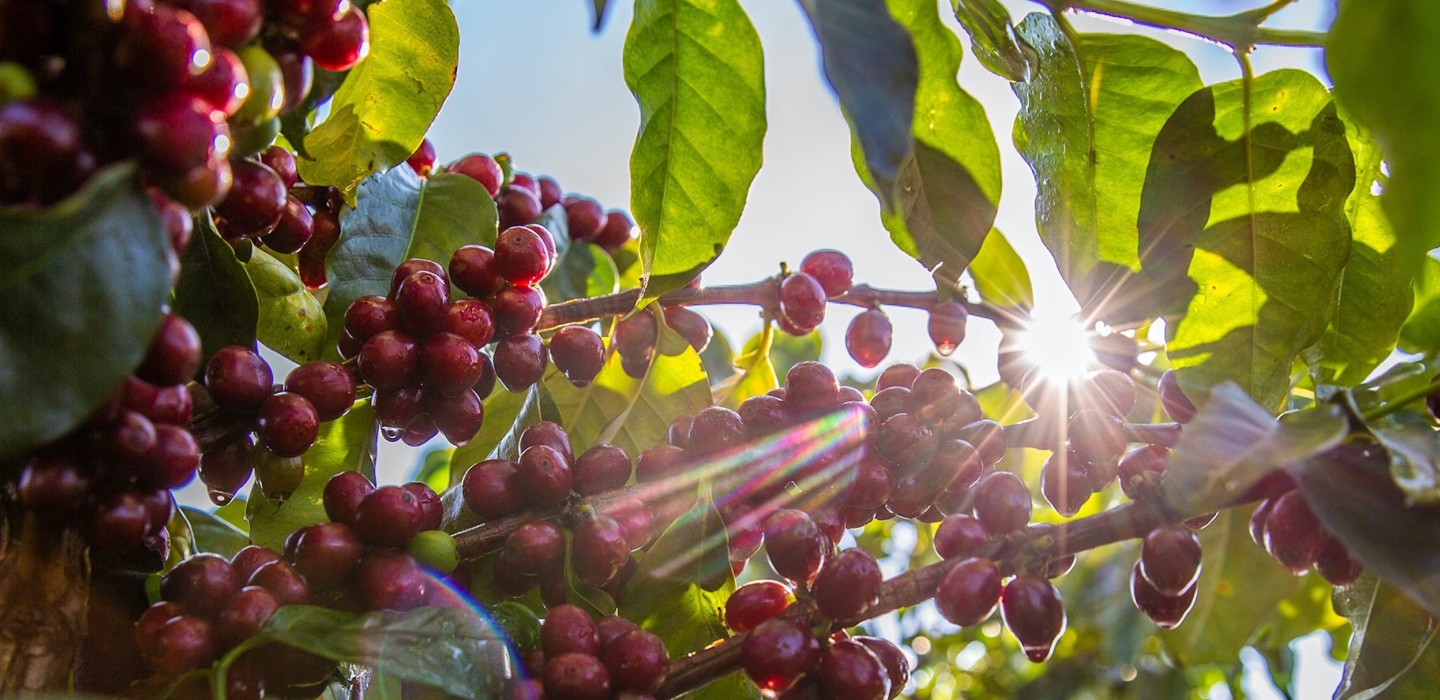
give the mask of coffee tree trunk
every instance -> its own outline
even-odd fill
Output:
[[[69,528],[58,532],[37,526],[30,517],[17,524],[8,517],[0,521],[0,697],[30,691],[66,691],[84,632],[89,585],[89,565],[87,551],[78,532]]]

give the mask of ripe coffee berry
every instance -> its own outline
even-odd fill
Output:
[[[624,529],[612,518],[598,514],[583,519],[575,529],[571,554],[571,563],[574,575],[581,581],[591,586],[602,587],[614,579],[629,558],[629,545]]]
[[[845,346],[851,357],[863,367],[872,368],[878,365],[890,351],[893,337],[893,328],[887,314],[881,309],[868,309],[855,317],[848,326],[845,338]]]
[[[495,375],[508,391],[517,393],[525,390],[540,381],[548,364],[549,357],[547,348],[539,336],[532,333],[521,333],[506,337],[499,342],[493,359]]]
[[[366,295],[358,298],[347,307],[344,322],[345,329],[355,340],[363,342],[382,332],[393,330],[397,327],[397,317],[394,305],[389,299],[376,295]]]
[[[471,154],[457,161],[446,168],[447,172],[456,172],[467,176],[475,180],[485,187],[490,197],[494,199],[499,193],[501,184],[504,178],[503,172],[499,165],[491,156],[484,154]]]
[[[425,176],[429,175],[436,161],[437,156],[435,148],[430,140],[426,137],[406,161],[418,175]]]
[[[542,211],[541,204],[537,194],[530,189],[513,184],[503,187],[496,201],[499,218],[499,226],[506,229],[522,226],[531,222],[538,218]]]
[[[948,516],[941,522],[934,535],[934,546],[937,553],[942,559],[953,559],[966,556],[978,550],[989,537],[989,533],[979,520],[969,515],[957,514]]]
[[[785,278],[780,285],[779,300],[780,313],[789,323],[796,335],[804,335],[814,330],[823,320],[825,312],[826,296],[825,290],[815,278],[804,272],[797,272]]]
[[[548,445],[534,445],[524,449],[519,460],[519,467],[516,478],[519,490],[524,493],[529,504],[538,507],[546,507],[558,505],[568,499],[571,492],[572,476],[568,461],[563,454]]]
[[[1153,530],[1144,538],[1138,563],[1140,573],[1162,594],[1174,597],[1193,586],[1200,573],[1202,555],[1199,537],[1195,532],[1182,525],[1167,525]]]
[[[1294,490],[1274,499],[1265,517],[1264,534],[1265,548],[1280,564],[1295,573],[1302,573],[1314,563],[1329,540],[1328,534],[1310,509],[1301,492]]]
[[[415,376],[418,364],[418,352],[416,344],[410,336],[398,331],[384,331],[366,341],[359,354],[357,367],[363,380],[380,392],[394,391],[408,386]]]
[[[1135,499],[1158,482],[1159,475],[1164,471],[1168,450],[1162,446],[1146,445],[1130,451],[1120,459],[1117,469],[1121,488],[1127,497]]]
[[[877,393],[891,387],[901,387],[908,390],[912,387],[914,381],[921,371],[915,366],[907,364],[896,364],[888,367],[880,374],[876,381],[876,389]]]
[[[1004,534],[1020,529],[1029,521],[1032,505],[1029,491],[1023,480],[1014,474],[1004,471],[987,474],[974,485],[974,514],[991,534]]]
[[[829,559],[816,576],[811,590],[821,615],[843,623],[857,620],[878,601],[878,592],[883,579],[883,575],[875,558],[863,549],[851,548],[842,551]]]
[[[559,527],[550,522],[541,520],[524,523],[516,529],[507,537],[501,553],[501,565],[511,567],[520,574],[527,576],[535,576],[553,571],[563,563],[566,543],[564,534]]]
[[[324,509],[330,521],[352,526],[361,501],[376,488],[364,475],[353,471],[342,471],[331,477],[324,488],[322,500]]]
[[[153,652],[147,660],[157,672],[168,675],[178,675],[209,664],[213,658],[217,647],[213,625],[205,618],[189,615],[181,615],[165,623],[159,630],[152,644]]]
[[[697,352],[702,352],[708,347],[713,331],[708,321],[698,313],[684,306],[675,305],[664,307],[664,313],[667,325],[685,339],[690,346]]]
[[[560,328],[550,337],[549,350],[552,362],[575,386],[585,386],[595,378],[603,367],[605,350],[603,341],[597,332],[588,327],[571,325]]]
[[[618,210],[612,210],[607,212],[605,224],[600,233],[593,241],[608,251],[618,249],[631,241],[634,234],[635,222],[626,212]]]
[[[1031,575],[1021,575],[1011,580],[1006,586],[1002,595],[1002,611],[1005,624],[1020,643],[1026,655],[1032,662],[1039,663],[1048,658],[1056,642],[1066,627],[1066,615],[1058,589],[1047,579]]]
[[[232,161],[233,184],[225,198],[216,208],[216,212],[224,221],[224,231],[238,237],[255,237],[264,236],[274,229],[282,216],[288,194],[286,188],[278,175],[268,167],[260,163],[247,160]]]
[[[1149,617],[1162,629],[1170,629],[1179,625],[1193,606],[1198,586],[1192,586],[1175,596],[1167,595],[1156,588],[1141,572],[1141,566],[1138,561],[1132,569],[1130,584],[1132,599],[1138,609]]]
[[[1041,489],[1046,499],[1062,517],[1071,517],[1078,513],[1092,494],[1092,490],[1089,471],[1085,465],[1066,448],[1055,451],[1045,462],[1041,471]]]
[[[660,687],[669,671],[669,657],[663,642],[655,635],[645,630],[635,629],[624,633],[604,645],[600,657],[609,673],[612,687],[617,690],[631,690],[644,693],[653,693]]]
[[[596,656],[600,651],[600,641],[598,628],[587,612],[578,606],[565,604],[549,608],[540,630],[540,643],[545,655],[552,658],[567,653],[578,653]]]
[[[295,605],[308,603],[310,596],[310,589],[305,579],[284,560],[277,560],[260,565],[246,581],[246,586],[260,586],[270,591],[281,605]]]
[[[193,378],[199,366],[201,349],[199,335],[185,319],[176,314],[170,313],[165,315],[140,365],[134,372],[140,379],[162,386],[183,384]]]
[[[839,404],[839,385],[833,371],[821,363],[813,361],[805,361],[793,365],[787,373],[785,399],[789,406],[800,414],[831,410]]]
[[[343,365],[334,362],[317,360],[300,365],[286,377],[285,390],[308,399],[314,407],[320,421],[332,421],[346,414],[356,400],[356,388],[354,376]]]
[[[1328,582],[1335,586],[1344,586],[1354,582],[1363,572],[1363,567],[1351,557],[1344,545],[1338,539],[1331,539],[1320,553],[1315,564],[1315,569]]]
[[[775,571],[790,580],[800,582],[807,582],[813,579],[823,564],[830,547],[830,542],[810,516],[801,510],[785,509],[776,512],[767,519],[764,527],[768,558]]]
[[[594,655],[570,652],[553,657],[548,655],[543,674],[543,684],[545,697],[568,698],[575,700],[606,700],[611,697],[611,683],[608,671],[602,662]]]
[[[515,334],[528,332],[536,326],[543,312],[546,300],[543,291],[538,288],[514,286],[506,288],[495,294],[490,303],[495,327],[505,334]]]
[[[927,326],[928,333],[938,352],[943,356],[949,356],[965,339],[968,311],[964,305],[957,301],[947,301],[936,305],[930,311]]]
[[[861,700],[885,700],[891,695],[890,676],[882,661],[865,645],[851,639],[844,639],[833,642],[822,654],[819,669],[821,683],[831,697]]]
[[[362,499],[357,508],[353,523],[354,530],[367,544],[383,547],[404,547],[420,530],[424,514],[420,502],[412,492],[395,485],[380,486]]]
[[[593,199],[581,196],[569,196],[564,199],[568,231],[573,240],[582,241],[592,241],[600,234],[605,222],[605,213],[600,204]]]
[[[960,562],[949,569],[937,590],[935,598],[937,607],[943,617],[954,624],[967,627],[978,624],[990,616],[1001,598],[1001,575],[993,562],[988,559],[973,557]]]
[[[403,612],[423,605],[425,597],[426,575],[414,558],[406,552],[382,549],[374,549],[365,554],[357,568],[354,578],[356,586],[369,610],[389,610]]]
[[[365,552],[364,545],[351,527],[343,523],[327,522],[306,528],[296,540],[294,552],[290,559],[295,570],[306,578],[309,583],[320,589],[334,588],[347,580]]]
[[[821,286],[826,296],[832,298],[842,295],[851,288],[853,277],[853,266],[847,255],[837,250],[826,249],[811,252],[804,257],[800,265],[800,271],[812,276]]]
[[[618,321],[615,328],[615,348],[625,363],[627,373],[634,377],[642,376],[655,349],[658,337],[658,323],[653,310],[644,309]]]
[[[470,390],[480,378],[485,368],[478,349],[461,336],[446,332],[439,332],[430,336],[420,343],[418,350],[418,367],[427,389],[433,389],[445,397],[455,397]]]
[[[220,349],[211,359],[206,371],[206,386],[212,397],[223,407],[239,411],[255,411],[271,395],[273,375],[268,364],[255,351],[239,346],[228,346]]]
[[[215,629],[219,641],[226,647],[231,647],[258,634],[264,623],[272,616],[279,606],[273,594],[263,587],[249,586],[241,589],[229,599],[216,619]]]
[[[745,425],[739,414],[732,410],[721,406],[711,406],[703,409],[694,416],[689,432],[688,449],[698,452],[714,451],[741,444],[745,440],[746,434]]]
[[[452,282],[467,294],[478,299],[487,298],[504,288],[506,282],[496,268],[494,251],[487,247],[473,244],[460,247],[454,252],[449,263],[449,275]]]
[[[798,620],[781,617],[777,617],[766,621],[754,628],[741,644],[741,662],[746,674],[763,690],[780,692],[793,685],[800,675],[816,667],[820,660],[821,652],[819,644],[811,630]]]
[[[1116,462],[1124,452],[1126,441],[1122,421],[1113,415],[1095,409],[1081,409],[1071,419],[1067,428],[1070,449],[1081,462],[1087,465],[1104,465]]]
[[[313,444],[318,434],[319,419],[314,405],[306,398],[298,394],[282,391],[269,397],[262,403],[257,417],[256,430],[262,444],[273,454],[287,458],[300,456]]]
[[[1167,370],[1161,377],[1158,383],[1158,390],[1162,404],[1167,414],[1176,421],[1182,423],[1187,423],[1195,416],[1196,408],[1181,388],[1174,370]]]
[[[185,610],[197,614],[209,615],[223,607],[227,600],[239,590],[240,586],[231,563],[222,557],[212,554],[198,554],[179,563],[161,579],[160,592],[163,599],[177,603]]]
[[[575,491],[581,495],[592,495],[623,486],[629,479],[632,469],[630,457],[622,448],[613,445],[601,443],[590,447],[576,459],[572,471],[572,485]]]
[[[794,601],[794,594],[790,587],[783,582],[771,580],[756,580],[737,587],[727,600],[724,613],[726,624],[737,634],[753,628],[779,614]]]
[[[403,279],[394,294],[394,302],[399,328],[416,337],[424,337],[442,330],[445,324],[449,305],[449,284],[443,276],[428,270],[418,270]]]
[[[524,497],[519,488],[516,477],[518,465],[510,460],[487,460],[475,464],[467,470],[462,480],[462,494],[467,507],[483,519],[491,519],[505,516],[517,511],[524,506]]]
[[[528,286],[536,284],[548,274],[551,264],[549,251],[540,234],[528,227],[516,225],[506,229],[497,236],[494,252],[494,263],[496,272],[512,285]],[[524,221],[533,220],[533,216]]]

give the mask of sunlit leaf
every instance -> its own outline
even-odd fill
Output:
[[[263,249],[254,246],[245,265],[259,302],[257,336],[260,341],[283,356],[298,363],[318,359],[324,354],[328,325],[321,302],[309,292],[295,271]]]
[[[234,345],[252,347],[256,339],[259,314],[257,294],[245,265],[236,256],[235,249],[221,237],[208,212],[196,219],[192,237],[181,258],[181,268],[174,292],[173,309],[188,320],[201,337],[203,353],[207,358],[223,346]]]
[[[737,0],[639,0],[625,43],[623,64],[626,83],[640,104],[640,128],[630,160],[632,213],[641,230],[640,255],[647,278],[643,303],[686,284],[717,258],[738,222],[751,184],[760,167],[766,126],[763,57],[758,35]]]
[[[1437,631],[1437,621],[1402,593],[1372,573],[1368,573],[1342,591],[1337,588],[1337,596],[1343,595],[1353,608],[1347,612],[1354,631],[1345,663],[1343,678],[1335,694],[1336,699],[1363,700],[1378,697],[1399,697],[1400,691],[1387,693],[1398,680],[1404,679],[1402,685],[1429,684],[1430,695],[1410,695],[1405,697],[1432,697],[1440,689],[1431,673],[1424,672],[1425,666],[1415,666],[1423,655],[1434,656],[1433,650],[1427,654]]]
[[[1440,352],[1440,260],[1426,254],[1421,262],[1413,283],[1413,309],[1401,328],[1399,345],[1405,352],[1430,353]]]
[[[1023,80],[1030,67],[1019,44],[1009,14],[997,0],[952,0],[952,5],[957,19],[971,37],[971,51],[982,64],[993,73],[1012,81]]]
[[[212,513],[204,511],[188,506],[182,506],[178,509],[188,521],[195,551],[216,553],[226,557],[232,557],[237,551],[250,543],[249,536],[243,531]]]
[[[1000,231],[992,229],[970,267],[976,290],[984,302],[997,306],[1029,309],[1034,306],[1034,295],[1030,276],[1025,264]]]
[[[768,322],[760,333],[747,342],[741,355],[735,359],[735,367],[739,371],[716,386],[714,390],[715,403],[734,409],[749,398],[765,394],[778,386],[775,368],[771,358],[772,343],[775,330]]]

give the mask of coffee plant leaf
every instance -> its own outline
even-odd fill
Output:
[[[1184,53],[1155,40],[1132,35],[1088,34],[1076,37],[1070,28],[1048,15],[1037,13],[1027,16],[1017,27],[1018,36],[1031,53],[1029,79],[1011,85],[1022,105],[1014,129],[1015,146],[1037,176],[1035,208],[1040,235],[1077,300],[1092,315],[1113,322],[1150,318],[1163,309],[1169,292],[1186,290],[1172,285],[1174,276],[1184,280],[1185,266],[1174,267],[1165,247],[1152,248],[1146,239],[1142,195],[1150,187],[1152,152],[1169,117],[1184,100],[1203,86],[1196,67]]]
[[[577,454],[596,443],[611,443],[625,449],[633,458],[646,448],[666,441],[669,423],[677,416],[693,414],[709,405],[711,398],[709,384],[699,357],[684,339],[668,328],[662,328],[654,359],[642,379],[633,378],[624,372],[618,353],[611,353],[599,375],[586,387],[576,387],[553,367],[544,381],[544,390],[558,411],[558,423],[564,427]]]
[[[335,346],[343,329],[344,313],[355,299],[365,295],[387,295],[395,267],[408,258],[425,258],[447,267],[454,250],[466,244],[494,245],[498,220],[495,206],[484,186],[468,176],[455,173],[440,173],[422,179],[406,164],[367,180],[357,191],[357,208],[341,213],[342,236],[327,257],[329,288],[324,310],[331,324],[326,350],[332,359],[339,359]],[[452,287],[452,297],[461,294]]]
[[[172,307],[193,326],[201,338],[203,357],[207,359],[223,346],[236,345],[254,348],[259,320],[259,304],[256,290],[245,264],[238,259],[234,248],[221,237],[208,210],[203,216],[196,217],[192,237],[181,257],[180,275],[176,282]]]
[[[1425,254],[1413,281],[1413,308],[1400,330],[1399,347],[1406,352],[1433,354],[1440,351],[1440,260]]]
[[[188,506],[180,506],[175,512],[185,518],[194,551],[215,553],[228,558],[250,543],[248,534],[211,512]],[[174,531],[171,529],[173,548]]]
[[[250,526],[250,537],[254,543],[283,552],[285,538],[300,527],[327,521],[322,499],[325,486],[332,476],[342,471],[358,471],[374,481],[379,433],[373,410],[368,399],[360,399],[344,417],[322,424],[316,442],[303,456],[305,475],[301,484],[287,499],[279,500],[268,498],[257,485],[252,487],[247,503],[247,516]]]
[[[722,330],[712,327],[712,333],[710,342],[700,354],[704,368],[712,384],[712,390],[718,392],[718,388],[728,379],[737,374],[737,362],[734,350],[728,338]]]
[[[753,179],[759,170],[766,126],[763,57],[759,36],[737,0],[650,0],[638,2],[624,45],[624,77],[640,108],[641,122],[630,162],[632,212],[641,232],[639,250],[646,280],[642,305],[689,282],[719,256],[739,220]]]
[[[322,304],[305,286],[294,269],[264,250],[254,246],[246,263],[246,269],[258,299],[258,320],[256,335],[260,341],[284,357],[298,363],[319,359],[325,354],[328,325]]]
[[[1344,663],[1343,677],[1335,695],[1336,700],[1367,700],[1378,697],[1433,698],[1440,688],[1431,672],[1438,659],[1434,641],[1440,623],[1402,592],[1373,573],[1368,572],[1350,586],[1335,589],[1336,607],[1349,618],[1353,631]],[[1427,686],[1428,695],[1411,692]]]
[[[306,147],[305,142],[312,129],[315,109],[329,101],[348,75],[348,71],[337,72],[315,67],[311,89],[299,105],[279,117],[281,124],[281,138],[295,150],[298,158],[313,158]]]
[[[368,10],[371,46],[370,54],[351,70],[330,101],[329,116],[303,139],[307,152],[315,158],[298,158],[299,175],[307,184],[333,186],[349,193],[369,176],[404,162],[416,150],[454,85],[459,57],[459,27],[445,0],[386,0]]]
[[[765,394],[779,385],[771,354],[775,331],[772,324],[767,323],[761,332],[747,341],[741,355],[734,360],[734,367],[738,372],[716,384],[713,391],[716,404],[735,409],[748,398]]]
[[[280,607],[254,637],[231,650],[213,668],[216,686],[223,686],[226,670],[242,654],[266,643],[281,643],[335,661],[370,667],[376,673],[441,690],[453,696],[473,700],[499,698],[507,675],[502,671],[515,662],[507,651],[505,640],[472,610],[426,606],[402,613],[372,612],[360,615],[309,605]]]
[[[0,209],[0,313],[0,394],[8,398],[0,403],[0,462],[13,459],[68,432],[105,401],[122,379],[139,364],[161,319],[161,308],[169,299],[166,253],[170,237],[132,167],[116,166],[99,171],[77,194],[45,210]]]
[[[1350,116],[1373,133],[1383,149],[1390,176],[1384,183],[1381,204],[1394,229],[1399,258],[1414,275],[1428,251],[1440,245],[1440,229],[1433,224],[1440,216],[1440,200],[1433,196],[1435,183],[1440,181],[1440,91],[1436,87],[1440,74],[1440,7],[1429,3],[1413,3],[1402,0],[1342,1],[1326,39],[1325,66],[1334,84],[1335,95]]]
[[[1389,453],[1391,474],[1395,483],[1405,494],[1407,505],[1440,505],[1440,441],[1436,441],[1435,430],[1429,425],[1406,424],[1391,428],[1372,427],[1372,434]]]
[[[1024,80],[1030,66],[1024,52],[1021,48],[1008,12],[997,0],[952,0],[952,6],[956,17],[971,39],[971,53],[990,71],[1013,82]]]
[[[976,290],[982,301],[995,306],[1023,309],[1027,310],[1034,307],[1034,294],[1031,279],[1025,263],[999,230],[990,230],[969,269]]]

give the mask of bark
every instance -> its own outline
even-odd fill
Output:
[[[68,689],[74,664],[85,629],[89,582],[89,564],[87,550],[78,532],[72,529],[54,530],[40,526],[27,515],[24,523],[17,527],[8,519],[0,518],[0,696],[31,692],[63,692]]]

